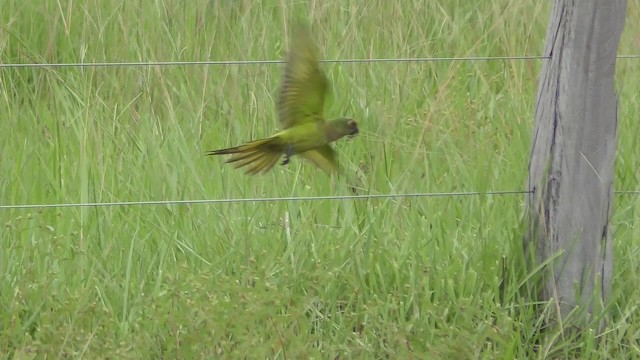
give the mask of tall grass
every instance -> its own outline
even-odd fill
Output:
[[[601,336],[588,331],[566,337],[561,329],[539,332],[544,319],[537,306],[519,295],[527,276],[519,270],[518,251],[522,237],[523,196],[246,203],[174,206],[85,207],[1,211],[0,282],[0,352],[16,359],[85,357],[90,358],[298,358],[629,358],[640,356],[638,235],[638,202],[635,196],[617,196],[613,225],[616,250],[614,296],[609,327]],[[0,204],[27,204],[182,199],[272,197],[350,194],[351,187],[361,194],[506,190],[525,189],[539,61],[425,62],[325,64],[334,91],[326,115],[356,117],[363,132],[356,139],[336,144],[347,178],[332,179],[298,159],[261,177],[249,177],[202,153],[269,134],[278,127],[274,99],[281,77],[281,65],[6,68],[0,70]],[[290,19],[307,18],[326,59],[541,55],[551,2],[403,1],[175,1],[131,2],[100,0],[44,2],[4,0],[0,14],[0,61],[4,63],[65,63],[131,61],[280,59],[285,55]],[[640,67],[637,59],[618,61],[617,86],[620,95],[619,148],[616,171],[616,189],[640,189],[639,160]],[[639,2],[630,2],[620,54],[639,54]]]

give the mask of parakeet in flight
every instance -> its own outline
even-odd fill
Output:
[[[339,170],[335,152],[329,144],[345,136],[355,136],[359,132],[357,122],[350,118],[339,118],[327,121],[324,117],[325,100],[330,90],[328,79],[321,69],[318,59],[318,49],[312,40],[308,27],[298,23],[293,29],[290,47],[284,71],[284,77],[281,85],[277,104],[279,120],[282,130],[268,138],[251,141],[239,146],[211,151],[206,155],[232,155],[227,161],[237,168],[247,166],[247,174],[265,173],[273,167],[284,154],[282,165],[288,164],[292,155],[300,155],[330,174]]]

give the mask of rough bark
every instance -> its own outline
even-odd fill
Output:
[[[529,249],[535,249],[536,261],[540,264],[552,258],[547,267],[540,295],[542,300],[554,299],[558,303],[561,316],[566,316],[578,306],[592,313],[605,302],[610,292],[613,268],[612,245],[609,222],[612,211],[613,184],[617,121],[617,98],[614,91],[614,74],[618,44],[625,20],[626,0],[556,0],[548,29],[545,54],[551,58],[545,61],[540,78],[530,165],[529,188],[532,192],[528,199],[529,232],[525,242]]]

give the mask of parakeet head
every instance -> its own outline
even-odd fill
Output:
[[[334,133],[334,141],[344,136],[353,136],[358,135],[359,131],[357,123],[354,119],[350,118],[340,118],[329,121],[330,127]]]

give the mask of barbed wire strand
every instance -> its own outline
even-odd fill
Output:
[[[478,196],[482,195],[491,196],[525,194],[532,193],[529,191],[489,191],[485,192],[453,192],[431,193],[377,194],[351,195],[310,196],[306,197],[275,197],[253,198],[210,199],[180,200],[164,200],[113,202],[77,203],[26,204],[8,205],[0,205],[0,210],[13,209],[52,208],[85,207],[105,207],[128,206],[173,205],[225,204],[230,203],[271,202],[313,201],[329,200],[331,201],[342,200],[385,199],[392,198],[411,198],[434,197],[449,197]]]
[[[39,67],[46,68],[79,67],[83,68],[96,67],[123,67],[174,66],[215,65],[229,66],[230,65],[258,65],[283,64],[285,60],[212,60],[210,61],[160,61],[138,62],[104,62],[82,63],[14,63],[0,64],[0,69],[5,68],[37,68]],[[415,62],[469,61],[489,61],[522,60],[537,60],[550,59],[550,56],[536,56],[518,55],[518,56],[454,57],[440,57],[428,58],[424,57],[410,58],[381,58],[359,59],[344,59],[320,60],[320,62],[327,63],[377,63],[394,62],[398,63]],[[640,54],[633,55],[619,55],[617,59],[640,59]]]

